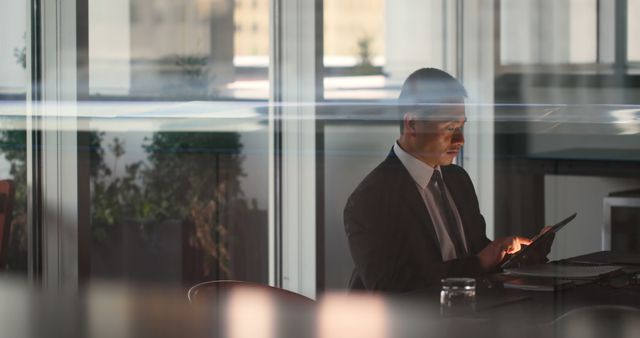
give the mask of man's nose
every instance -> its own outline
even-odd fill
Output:
[[[457,144],[463,145],[465,141],[464,136],[462,129],[459,129],[454,133],[452,143]]]

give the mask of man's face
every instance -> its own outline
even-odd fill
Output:
[[[465,113],[464,102],[461,100],[455,104],[444,106],[439,109],[433,118],[419,118],[420,114],[415,114],[415,120],[412,127],[409,131],[411,137],[414,155],[424,162],[434,167],[440,165],[442,166],[451,164],[460,151],[464,143],[463,128],[466,120]]]

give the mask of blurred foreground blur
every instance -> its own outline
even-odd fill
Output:
[[[24,282],[16,280],[3,280],[0,284],[0,337],[222,337],[377,337],[511,337],[515,334],[520,337],[637,337],[640,332],[640,310],[627,306],[581,306],[565,311],[570,300],[551,294],[535,295],[498,306],[492,291],[485,291],[485,298],[481,297],[477,313],[462,317],[442,317],[439,312],[436,291],[395,297],[367,294],[328,293],[322,296],[317,302],[301,303],[293,299],[282,298],[262,288],[240,286],[206,299],[190,303],[184,290],[147,286],[135,287],[104,283],[93,283],[78,294],[68,294],[64,292],[30,292]],[[639,299],[637,290],[627,291],[630,302]],[[557,317],[553,318],[555,311],[539,311],[550,304],[557,308]]]

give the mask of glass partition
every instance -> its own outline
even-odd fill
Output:
[[[634,52],[637,48],[637,20],[633,20],[638,1],[628,0],[628,41],[618,40],[614,4],[593,0],[525,1],[502,0],[485,6],[473,2],[424,1],[359,3],[354,1],[336,3],[326,0],[324,6],[324,99],[318,122],[322,127],[322,218],[321,287],[329,290],[347,288],[353,269],[353,260],[344,226],[344,211],[347,199],[361,181],[385,159],[399,135],[397,98],[403,82],[410,73],[422,67],[444,69],[457,77],[467,89],[465,146],[457,161],[471,176],[487,221],[487,233],[491,239],[511,235],[533,236],[546,224],[552,224],[576,211],[580,217],[558,236],[549,258],[559,259],[600,250],[603,221],[602,199],[610,193],[640,188],[637,171],[640,160],[638,130],[640,107]],[[616,45],[626,44],[629,57],[622,73],[615,61]],[[356,20],[344,20],[342,16],[351,18],[354,11],[358,13]],[[488,169],[491,180],[481,172]]]
[[[27,44],[29,40],[27,36],[27,5],[25,1],[1,1],[0,6],[0,161],[0,180],[11,180],[14,191],[12,203],[13,207],[10,214],[5,215],[5,210],[1,211],[5,224],[0,224],[0,265],[0,271],[6,271],[12,274],[27,276],[27,233],[26,229],[27,213],[26,123],[27,55]],[[0,199],[3,204],[8,202],[9,196],[4,196]]]
[[[501,0],[500,5],[500,64],[505,65],[540,65],[583,64],[596,63],[598,55],[598,1],[594,0],[533,1]]]
[[[453,66],[449,64],[450,52],[445,46],[450,34],[451,24],[446,11],[453,12],[452,5],[440,0],[408,1],[399,3],[377,0],[373,1],[357,0],[340,1],[336,0],[325,0],[324,5],[324,100],[384,100],[395,99],[404,78],[414,70],[426,64],[436,67]]]
[[[638,147],[638,82],[632,59],[636,49],[637,27],[632,13],[636,10],[636,1],[622,2],[585,1],[501,1],[500,25],[501,66],[497,69],[495,79],[495,101],[507,105],[497,108],[495,125],[496,179],[495,214],[497,235],[508,235],[519,232],[534,236],[537,224],[551,224],[577,211],[579,216],[577,224],[569,226],[556,237],[550,258],[559,259],[602,250],[603,200],[608,194],[640,187],[635,169],[640,158]],[[620,27],[617,6],[628,3],[627,11],[621,11],[628,19],[626,27]],[[621,50],[629,53],[622,58],[617,55]]]
[[[640,62],[640,24],[636,19],[640,13],[640,0],[627,0],[628,2],[627,22],[628,42],[628,60],[635,63]]]
[[[182,2],[126,0],[111,1],[91,0],[89,7],[89,99],[81,104],[90,161],[90,278],[96,278],[190,286],[198,282],[221,279],[233,279],[268,283],[268,131],[266,102],[269,90],[268,1],[204,0]]]
[[[385,2],[378,0],[374,1],[352,0],[347,1],[327,0],[324,5],[324,98],[328,100],[363,99],[383,99],[388,97],[388,82],[384,74],[386,39],[385,33],[386,19]]]
[[[62,82],[88,75],[88,82],[77,81],[78,92],[77,125],[70,131],[78,137],[72,152],[63,142],[47,159],[61,160],[78,150],[78,186],[83,189],[76,214],[88,213],[78,247],[90,279],[189,286],[201,281],[231,279],[307,287],[316,283],[320,291],[347,288],[354,264],[344,224],[344,210],[349,196],[363,179],[388,156],[400,135],[398,97],[407,75],[422,67],[446,70],[466,88],[465,148],[455,150],[455,163],[467,172],[478,196],[466,205],[477,205],[486,216],[489,239],[513,235],[534,236],[542,227],[577,211],[581,227],[570,227],[558,236],[550,258],[559,259],[600,249],[603,196],[639,187],[639,101],[638,97],[636,0],[609,2],[593,0],[469,1],[415,0],[401,2],[364,0],[272,3],[265,0],[192,0],[186,1],[88,0],[87,13],[78,12],[78,70],[57,70]],[[26,101],[27,75],[25,30],[28,4],[1,3],[0,107],[0,179],[13,179],[16,187],[8,271],[26,272]],[[69,60],[61,51],[48,51],[47,65]],[[319,245],[315,257],[302,249],[302,237]],[[322,44],[323,53],[306,53],[310,36],[315,47]],[[626,3],[627,25],[620,25],[620,3]],[[322,3],[322,33],[313,21]],[[316,210],[318,215],[282,212],[293,209]],[[318,278],[306,275],[314,257]],[[298,102],[273,102],[281,97],[298,98]],[[306,200],[308,187],[316,198]],[[57,257],[53,245],[46,254]],[[67,83],[57,83],[61,93]],[[278,231],[269,231],[269,221]]]
[[[431,67],[444,68],[447,63],[451,46],[446,41],[451,37],[449,17],[454,10],[450,3],[445,1],[406,1],[402,2],[351,0],[347,1],[325,0],[324,7],[324,98],[329,103],[319,107],[318,122],[322,131],[323,164],[322,168],[323,186],[319,188],[323,202],[323,223],[317,226],[323,227],[323,249],[317,253],[322,256],[321,277],[322,288],[329,290],[346,288],[353,269],[343,222],[343,211],[348,197],[362,179],[385,158],[399,134],[395,103],[404,80],[410,73],[421,67]]]

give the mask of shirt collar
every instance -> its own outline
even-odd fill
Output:
[[[393,151],[404,166],[407,169],[414,180],[424,191],[430,181],[434,171],[436,170],[440,171],[440,165],[434,168],[419,160],[410,154],[403,150],[397,142],[393,145]]]

